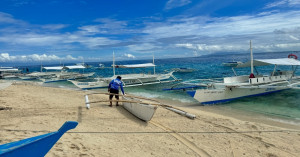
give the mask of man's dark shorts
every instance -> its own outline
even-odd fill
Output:
[[[116,99],[119,99],[119,95],[114,95],[113,94],[119,94],[119,90],[113,89],[111,87],[110,92],[110,93],[114,93],[108,97],[110,98],[108,99],[112,99],[113,97],[114,96],[115,96]]]

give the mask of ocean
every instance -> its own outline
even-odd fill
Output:
[[[125,88],[125,92],[145,97],[158,99],[170,105],[183,106],[214,112],[239,118],[243,118],[246,120],[256,120],[274,124],[278,123],[300,127],[300,90],[293,89],[267,95],[254,97],[242,98],[226,103],[210,105],[201,105],[184,91],[182,90],[165,91],[163,89],[171,87],[178,82],[174,82],[172,83],[160,84]],[[235,60],[244,62],[250,60],[250,54],[215,54],[213,55],[209,55],[197,57],[187,58],[159,59],[155,59],[156,69],[155,67],[156,73],[163,73],[169,71],[174,68],[191,68],[197,70],[189,73],[174,73],[174,76],[184,81],[196,79],[217,78],[221,78],[234,75],[231,68],[223,66],[221,63]],[[254,59],[281,58],[287,57],[290,53],[288,52],[280,52],[276,53],[254,53]],[[84,72],[96,72],[96,76],[105,77],[109,77],[113,75],[112,68],[97,69],[92,68],[84,70]],[[50,83],[44,85],[46,86],[50,86],[75,89],[76,87],[71,82],[61,82],[57,83]],[[153,72],[153,68],[146,68],[141,71],[136,69],[135,71],[124,69],[116,70],[116,74],[128,73]],[[116,64],[130,64],[151,63],[153,59],[149,60],[116,61]],[[274,66],[266,66],[264,67],[258,67],[257,70],[262,74],[268,74],[273,70]],[[237,75],[250,74],[250,68],[242,68],[237,70]],[[27,66],[30,71],[39,71],[40,66]],[[110,62],[101,62],[106,67],[111,67],[112,61]],[[279,66],[276,68],[283,70],[290,68],[290,67]],[[90,65],[97,67],[100,62],[96,63],[87,63]],[[300,76],[300,69],[295,73]],[[300,53],[295,52],[296,56],[300,56]],[[101,91],[106,91],[106,89],[97,89]]]

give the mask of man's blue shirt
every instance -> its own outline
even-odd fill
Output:
[[[116,78],[117,79],[113,79],[109,84],[108,88],[111,89],[119,90],[119,86],[120,87],[123,94],[124,94],[123,85],[122,81],[120,79]]]

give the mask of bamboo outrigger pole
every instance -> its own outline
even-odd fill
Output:
[[[150,102],[137,101],[131,100],[108,100],[92,101],[90,102],[88,98],[88,95],[96,94],[113,95],[119,95],[120,97],[120,94],[106,93],[91,93],[86,95],[85,96],[85,101],[87,109],[91,108],[90,107],[90,103],[94,103],[109,102],[124,102],[140,104],[147,104],[156,106],[160,106],[167,109],[177,113],[185,116],[191,119],[197,118],[196,117],[196,116],[187,112],[184,111],[180,109],[169,105],[163,104],[162,105],[159,101],[152,99],[146,98],[135,96],[127,96],[126,94],[126,97],[133,98],[141,99],[151,101],[155,102],[154,103]]]

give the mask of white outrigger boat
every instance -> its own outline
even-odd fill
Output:
[[[4,79],[17,78],[21,71],[17,68],[9,67],[0,67],[0,79]]]
[[[239,65],[244,64],[242,62],[238,61],[229,61],[231,62],[226,62],[222,63],[223,66],[234,67],[238,66]]]
[[[138,118],[146,122],[151,120],[155,112],[159,105],[161,105],[158,101],[151,99],[133,96],[131,96],[125,95],[127,96],[122,96],[122,100],[111,100],[112,102],[121,102],[123,107],[129,112]],[[90,104],[95,103],[105,102],[109,102],[110,100],[92,101],[89,101],[88,95],[93,95],[97,94],[104,95],[109,95],[112,93],[93,93],[85,95],[85,101],[87,110],[88,109],[90,109]]]
[[[143,73],[139,74],[122,74],[118,75],[121,76],[125,88],[126,87],[139,86],[146,85],[164,83],[176,81],[180,81],[174,76],[173,75],[173,71],[170,72],[165,74],[156,74],[155,71],[154,56],[153,59],[153,63],[138,64],[124,65],[115,65],[115,60],[113,56],[113,75],[112,77],[102,78],[96,78],[96,81],[92,82],[84,82],[73,80],[68,80],[71,82],[76,86],[84,90],[89,89],[103,88],[107,88],[112,79],[116,79],[115,68],[142,68],[153,67],[153,74],[147,74]],[[170,80],[170,78],[172,78],[175,80]]]
[[[82,65],[76,65],[72,66],[67,66],[61,67],[63,66],[53,67],[42,67],[48,71],[49,70],[58,70],[55,72],[43,72],[49,74],[48,77],[43,77],[39,78],[43,83],[47,83],[63,81],[78,79],[86,78],[90,77],[94,75],[94,72],[90,73],[85,73],[73,72],[69,72],[65,70],[81,69],[85,69],[86,68]]]
[[[226,77],[222,80],[214,79],[205,79],[191,80],[182,83],[186,85],[190,85],[190,87],[178,88],[172,88],[167,90],[178,89],[185,89],[198,87],[200,89],[186,91],[190,95],[202,104],[213,104],[225,102],[244,97],[255,96],[263,95],[289,89],[299,89],[298,85],[300,84],[300,76],[295,76],[295,72],[300,63],[300,61],[293,58],[265,59],[257,59],[253,60],[252,48],[250,43],[251,57],[251,61],[245,63],[237,66],[235,68],[251,67],[251,72],[250,76],[246,75],[237,76],[233,67],[232,69],[236,76],[230,77]],[[267,65],[275,65],[273,72],[269,76],[265,75],[260,75],[257,73],[254,77],[253,70],[255,66],[265,66]],[[292,66],[292,69],[289,71],[277,71],[276,69],[278,65],[283,66]],[[199,81],[198,84],[194,82]]]
[[[123,99],[124,100],[122,103],[124,108],[131,113],[140,119],[144,121],[150,121],[152,118],[155,112],[158,107],[158,105],[155,105],[143,102],[141,99],[137,99],[133,97],[125,97],[124,95]]]
[[[188,73],[196,71],[196,69],[188,68],[176,68],[172,69],[174,72],[183,73]]]

